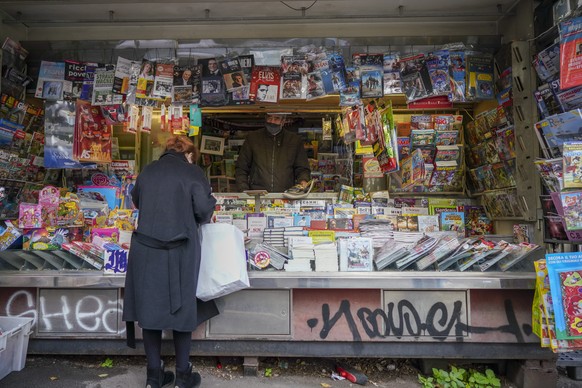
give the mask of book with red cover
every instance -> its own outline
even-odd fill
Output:
[[[280,82],[280,68],[272,66],[253,66],[251,84],[249,94],[249,99],[252,101],[261,102],[276,103],[278,102]]]

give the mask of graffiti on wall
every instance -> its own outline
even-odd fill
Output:
[[[325,303],[321,306],[321,321],[316,317],[308,319],[306,323],[310,329],[314,330],[319,327],[319,337],[325,340],[341,318],[345,320],[354,341],[362,341],[362,334],[358,328],[358,321],[368,339],[392,337],[400,338],[406,336],[418,337],[423,336],[430,337],[436,340],[444,340],[453,337],[460,342],[471,333],[501,332],[513,335],[518,343],[524,343],[524,332],[527,336],[532,332],[531,325],[527,324],[520,326],[517,320],[511,300],[506,300],[504,304],[504,312],[508,323],[495,327],[486,327],[470,326],[461,318],[464,307],[462,299],[454,301],[452,311],[445,303],[437,302],[428,307],[427,314],[421,314],[412,301],[404,299],[397,303],[391,302],[386,305],[386,310],[380,309],[372,310],[366,307],[362,307],[353,312],[349,300],[343,299],[337,310],[332,314],[329,304]]]

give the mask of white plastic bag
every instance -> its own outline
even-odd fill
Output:
[[[246,256],[244,244],[244,236],[241,230],[232,225],[223,223],[211,223],[200,226],[201,242],[201,264],[197,287],[197,297],[204,301],[214,299],[250,287],[247,269]]]

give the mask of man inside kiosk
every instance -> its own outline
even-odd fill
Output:
[[[283,129],[286,121],[286,115],[280,113],[266,114],[265,127],[248,134],[237,160],[235,174],[237,187],[240,192],[251,190],[264,190],[275,193],[283,193],[290,198],[301,198],[306,196],[313,186],[308,159],[301,137],[295,133]]]

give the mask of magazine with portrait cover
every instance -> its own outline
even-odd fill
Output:
[[[582,53],[582,17],[576,17],[571,19],[563,21],[559,23],[560,42],[560,84],[562,89],[569,89],[576,86],[582,85],[582,68],[580,64]]]
[[[401,94],[402,90],[400,74],[400,69],[399,54],[384,54],[383,61],[383,94],[386,95],[397,94]]]
[[[273,103],[278,102],[280,82],[280,67],[270,66],[253,66],[249,95],[250,101]]]
[[[155,64],[155,71],[153,91],[153,97],[161,98],[165,98],[172,97],[173,78],[174,70],[174,65],[170,63],[159,63],[159,62]]]
[[[407,102],[411,102],[428,97],[432,95],[432,85],[426,64],[425,54],[421,53],[416,55],[412,55],[407,57],[401,58],[400,63],[400,70],[403,92],[406,96]]]
[[[86,75],[85,69],[87,64],[83,63],[69,60],[65,60],[65,81],[63,85],[63,97],[66,99],[76,99],[80,97],[84,80]]]
[[[155,62],[144,59],[143,58],[137,79],[136,90],[135,94],[136,98],[149,98],[153,97],[153,93],[155,70]]]
[[[247,81],[241,67],[237,56],[230,58],[226,58],[218,61],[227,91],[231,92],[247,85]]]
[[[139,67],[141,64],[141,62],[133,61],[122,57],[118,57],[117,63],[114,75],[113,92],[117,94],[127,95],[129,89],[131,72],[132,67]]]
[[[226,92],[223,77],[220,75],[216,75],[212,76],[203,76],[202,79],[201,102],[201,106],[220,106],[226,104]]]
[[[93,92],[91,103],[93,105],[102,105],[121,104],[123,101],[123,95],[115,94],[113,92],[113,86],[115,74],[115,65],[106,65],[106,66],[95,69]]]

